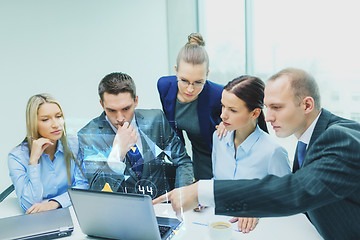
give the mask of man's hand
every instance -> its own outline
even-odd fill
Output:
[[[234,223],[234,222],[238,222],[238,230],[242,232],[243,233],[248,233],[253,230],[256,226],[258,222],[258,218],[254,218],[240,217],[235,217],[231,219],[230,218],[229,222]]]
[[[180,188],[176,188],[168,193],[161,196],[153,200],[153,204],[155,204],[167,201],[167,200],[171,201],[172,207],[178,217],[181,216],[181,213],[188,210],[193,209],[198,206],[198,184],[197,182],[193,184]]]
[[[40,212],[46,211],[59,208],[60,206],[58,202],[54,201],[50,200],[52,201],[49,201],[38,203],[33,204],[26,212],[26,214],[28,214]]]
[[[114,149],[119,149],[120,153],[120,159],[124,159],[128,151],[136,144],[137,140],[137,133],[133,126],[128,123],[129,122],[124,122],[124,124],[118,128],[116,135],[114,139],[113,146]]]

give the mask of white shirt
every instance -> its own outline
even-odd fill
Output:
[[[302,142],[308,145],[306,147],[306,150],[308,146],[312,135],[316,124],[318,120],[321,113],[321,110],[320,112],[316,118],[313,122],[307,129],[300,137],[300,138],[297,140]]]

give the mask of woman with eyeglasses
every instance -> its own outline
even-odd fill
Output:
[[[259,78],[251,76],[241,76],[229,82],[224,88],[221,99],[222,107],[221,118],[225,127],[228,131],[227,135],[220,139],[215,132],[213,135],[213,148],[212,155],[214,180],[225,180],[262,178],[269,174],[273,175],[282,176],[291,172],[288,158],[287,151],[272,139],[268,133],[267,127],[263,112],[264,84]],[[255,218],[235,217],[229,221],[234,222],[238,222],[238,229],[244,233],[247,233],[255,228],[259,218]]]
[[[78,149],[77,138],[68,139],[66,133],[63,112],[58,102],[50,94],[39,94],[31,97],[28,101],[26,109],[26,122],[27,136],[24,141],[10,152],[8,158],[8,165],[11,179],[14,185],[20,206],[27,214],[45,211],[62,207],[67,207],[71,205],[70,199],[67,192],[67,187],[88,188],[88,183],[83,173],[83,169],[80,165],[76,158]]]
[[[207,79],[209,71],[209,60],[208,55],[204,47],[205,44],[200,33],[193,33],[188,36],[188,42],[183,46],[178,54],[175,68],[176,76],[166,76],[159,79],[157,85],[163,109],[170,123],[184,143],[183,131],[185,131],[192,145],[194,173],[195,180],[212,178],[212,163],[211,159],[212,139],[212,134],[215,130],[217,125],[221,122],[220,116],[221,108],[220,100],[223,86],[212,82]]]

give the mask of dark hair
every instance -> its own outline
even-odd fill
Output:
[[[188,37],[188,42],[181,49],[178,54],[177,59],[177,67],[179,70],[181,60],[182,60],[187,63],[190,63],[194,65],[206,63],[206,70],[208,70],[209,66],[209,60],[208,55],[204,47],[205,43],[201,34],[199,33],[191,33]]]
[[[280,77],[285,75],[289,76],[290,80],[291,87],[293,91],[295,99],[297,99],[300,103],[305,97],[309,96],[313,98],[314,99],[315,109],[320,110],[321,108],[321,102],[319,90],[318,86],[315,80],[312,75],[303,70],[295,68],[286,68],[277,73],[270,77],[269,81],[274,81]]]
[[[103,101],[103,96],[105,92],[116,95],[120,93],[126,92],[130,93],[133,99],[137,98],[136,97],[136,87],[134,82],[132,78],[127,74],[120,72],[115,72],[107,75],[103,78],[99,84],[98,89],[98,93],[101,100]]]
[[[257,108],[261,108],[261,112],[258,118],[258,124],[260,128],[264,131],[268,133],[267,125],[266,124],[264,114],[262,108],[263,108],[264,90],[265,85],[263,81],[259,78],[252,76],[244,75],[234,79],[225,85],[224,89],[234,94],[239,98],[245,102],[247,108],[251,111]]]

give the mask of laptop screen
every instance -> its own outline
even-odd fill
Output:
[[[167,226],[171,228],[170,230],[165,227],[161,227],[166,232],[165,236],[161,237],[158,225],[158,221],[156,217],[152,203],[151,197],[147,195],[106,192],[69,188],[68,190],[81,230],[88,235],[108,238],[127,239],[168,239],[173,233],[172,229],[178,228],[181,222],[176,219],[168,219],[170,218],[159,219],[159,224],[163,226]],[[167,224],[162,224],[164,222]]]
[[[26,214],[10,217],[0,219],[0,239],[33,239],[44,238],[49,239],[61,237],[70,235],[73,230],[73,224],[70,213],[68,208],[62,208],[58,209],[49,211],[31,214]]]

